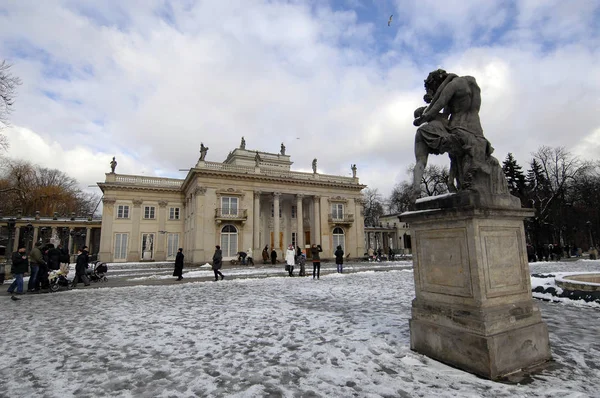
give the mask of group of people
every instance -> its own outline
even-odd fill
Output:
[[[14,279],[7,292],[12,295],[16,293],[17,295],[24,294],[24,284],[23,279],[25,274],[29,274],[30,278],[27,286],[27,292],[32,293],[36,293],[49,290],[49,273],[52,271],[60,271],[65,277],[69,274],[70,255],[67,249],[60,244],[56,246],[50,242],[44,245],[40,242],[36,242],[28,257],[26,253],[26,248],[23,244],[12,255],[12,272]],[[88,266],[89,256],[86,245],[79,250],[76,265],[76,273],[72,283],[72,287],[76,287],[79,280],[81,279],[87,287],[90,283],[86,275],[86,270]]]
[[[220,269],[222,268],[222,250],[218,244],[212,258],[212,268],[215,277],[215,281],[222,280],[226,277],[221,273]],[[183,275],[184,259],[183,248],[179,248],[176,256],[175,263],[175,268],[172,276],[178,276],[177,281],[183,280]]]
[[[375,261],[379,261],[379,262],[383,260],[383,252],[381,248],[378,248],[376,252],[372,247],[369,247],[368,251],[367,252],[369,260]],[[388,255],[387,260],[389,261],[393,261],[394,259],[395,253],[394,255],[394,250],[390,247],[388,250]]]
[[[568,257],[581,257],[581,249],[576,247],[575,245],[567,245],[564,247],[559,244],[541,244],[536,247],[528,243],[526,249],[527,247],[528,262],[545,261],[560,261],[565,254]]]

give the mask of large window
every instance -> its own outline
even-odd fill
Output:
[[[178,207],[171,207],[169,210],[169,219],[172,220],[179,220],[180,218],[180,208]]]
[[[126,260],[127,258],[128,235],[123,233],[115,233],[114,260]]]
[[[179,241],[179,234],[175,233],[169,233],[167,236],[167,258],[169,259],[173,259],[175,258],[178,251]]]
[[[221,199],[221,203],[222,215],[227,216],[227,215],[232,216],[237,216],[238,212],[238,198],[236,197],[222,197]]]
[[[129,206],[127,205],[118,205],[117,208],[117,218],[129,218]]]
[[[343,220],[344,217],[343,212],[343,204],[341,203],[335,203],[333,204],[332,205],[332,219],[337,220]]]
[[[145,206],[144,209],[144,219],[154,219],[155,217],[155,207],[153,206]]]
[[[297,207],[294,205],[292,205],[291,208],[291,218],[294,219],[296,218],[297,211]]]
[[[233,257],[237,256],[238,248],[238,236],[237,229],[232,225],[227,225],[222,228],[221,233],[221,248],[223,257]]]
[[[344,232],[341,228],[337,227],[333,230],[333,247],[334,251],[336,250],[338,245],[341,246],[344,251],[345,249],[345,245]]]
[[[272,202],[271,207],[271,217],[274,217],[274,205]],[[282,207],[280,203],[279,210],[279,218],[283,217],[282,216]]]

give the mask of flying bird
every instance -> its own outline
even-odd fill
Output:
[[[394,14],[390,15],[388,22],[388,26],[390,26],[392,21],[393,15]]]

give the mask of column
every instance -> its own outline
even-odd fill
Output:
[[[19,246],[20,232],[21,227],[16,226],[15,229],[14,236],[14,240],[13,245],[14,249],[13,252],[19,251],[18,250]],[[7,258],[13,254],[11,253],[6,253]],[[10,248],[6,248],[9,250],[10,250]]]
[[[39,233],[39,228],[38,226],[34,226],[33,237],[33,246],[37,242]]]
[[[274,209],[274,223],[273,221],[274,229],[274,242],[275,250],[278,251],[278,258],[281,259],[281,247],[281,243],[279,238],[280,232],[280,220],[279,215],[280,201],[280,197],[281,193],[275,192],[273,193]]]
[[[258,255],[261,254],[260,229],[260,201],[261,191],[254,191],[253,216],[253,254],[254,258],[258,258]]]
[[[85,246],[89,247],[88,248],[88,250],[91,254],[90,240],[91,242],[91,231],[92,231],[91,227],[86,227],[86,233]]]
[[[194,238],[192,242],[192,246],[193,254],[190,260],[195,263],[204,263],[212,258],[214,246],[205,243],[207,237],[205,227],[207,225],[209,226],[214,237],[215,224],[214,219],[214,209],[209,209],[205,207],[205,195],[207,190],[205,187],[197,186],[195,190],[196,198],[195,207],[193,211],[194,215]],[[208,218],[206,214],[208,210]]]
[[[155,259],[158,261],[165,261],[167,257],[166,248],[166,241],[165,243],[166,235],[166,208],[168,201],[161,200],[157,202],[159,206],[158,213],[158,228],[156,242]]]
[[[73,255],[73,238],[71,235],[71,233],[74,229],[73,228],[69,228],[68,239],[67,247],[69,254]],[[106,261],[108,261],[107,259]]]
[[[296,244],[302,249],[304,249],[304,241],[303,218],[303,207],[302,209],[304,195],[299,194],[295,196],[297,201],[296,207],[297,209],[296,213],[297,221]]]
[[[322,243],[321,240],[321,228],[320,205],[320,197],[318,196],[314,196],[313,200],[314,204],[313,211],[314,209],[314,216],[313,214],[314,219],[315,231],[315,237],[313,238],[313,242],[320,245]]]
[[[141,239],[140,234],[141,212],[141,205],[144,201],[140,199],[133,199],[133,207],[131,217],[132,227],[132,231],[129,244],[130,249],[127,258],[127,262],[134,262],[140,261],[141,257],[140,252]]]

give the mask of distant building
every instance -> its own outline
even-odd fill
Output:
[[[291,171],[290,155],[285,155],[285,146],[279,154],[246,150],[244,141],[241,146],[232,151],[223,163],[205,161],[206,149],[197,164],[188,173],[185,179],[176,179],[107,173],[105,182],[98,184],[104,194],[100,256],[101,261],[158,261],[173,260],[179,247],[183,247],[187,262],[201,263],[210,262],[216,245],[220,245],[226,260],[236,258],[238,252],[252,248],[255,261],[259,261],[263,247],[276,248],[280,261],[289,243],[304,248],[313,243],[322,245],[322,258],[332,258],[336,245],[342,245],[350,257],[361,257],[364,252],[364,226],[362,214],[361,191],[365,186],[360,184],[358,178],[319,174],[313,161],[313,173]]]
[[[379,224],[371,226],[365,226],[365,248],[371,247],[375,250],[381,248],[384,254],[388,254],[390,246],[396,254],[412,254],[412,247],[410,227],[408,223],[399,221],[399,215],[402,213],[386,214],[379,217]]]

